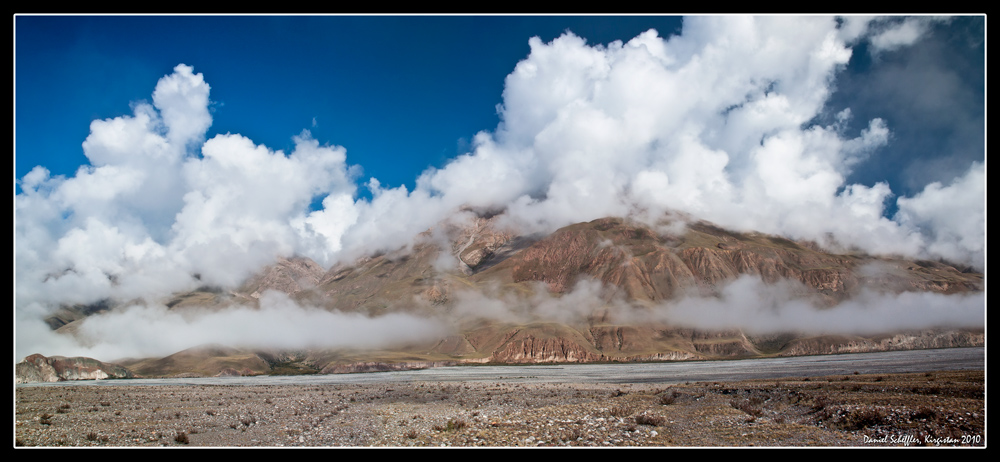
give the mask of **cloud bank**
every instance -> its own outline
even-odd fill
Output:
[[[90,316],[81,322],[73,337],[55,333],[40,321],[24,323],[20,328],[32,336],[18,336],[17,351],[35,351],[39,348],[53,348],[56,354],[67,356],[82,356],[109,359],[165,356],[193,347],[210,344],[220,344],[235,347],[293,350],[315,348],[378,348],[434,340],[449,333],[447,324],[437,320],[396,313],[373,317],[352,313],[333,312],[297,304],[282,293],[270,291],[261,295],[259,308],[236,306],[218,310],[170,310],[162,304],[134,304],[121,309]]]
[[[737,230],[753,230],[873,253],[947,259],[983,270],[985,264],[985,164],[975,161],[954,181],[932,183],[911,197],[896,197],[887,183],[847,184],[849,174],[892,140],[892,126],[876,117],[857,133],[845,130],[851,108],[842,108],[829,126],[816,123],[859,41],[867,38],[877,51],[916,44],[929,22],[809,17],[686,17],[681,34],[665,38],[652,29],[626,42],[592,45],[569,32],[548,43],[530,38],[530,54],[507,76],[496,129],[476,134],[471,151],[420,175],[414,188],[384,186],[374,177],[364,182],[372,198],[357,196],[358,168],[348,164],[346,148],[318,142],[306,130],[296,137],[293,152],[275,151],[237,133],[205,138],[212,121],[209,86],[203,75],[182,63],[156,84],[151,103],[135,103],[131,115],[93,122],[83,148],[89,162],[70,177],[52,176],[40,165],[17,181],[22,191],[15,196],[16,298],[18,324],[60,304],[156,297],[206,284],[231,287],[278,256],[305,255],[326,266],[377,251],[397,249],[464,206],[506,208],[505,220],[526,232],[544,231],[606,216],[630,216],[653,221],[667,211],[679,211]],[[889,218],[886,206],[894,199],[899,211]]]
[[[896,294],[865,290],[856,297],[832,307],[824,307],[795,295],[795,284],[787,281],[783,284],[769,285],[754,277],[744,276],[723,287],[718,298],[690,297],[659,307],[653,318],[677,326],[711,330],[722,329],[740,329],[751,334],[785,333],[792,332],[811,334],[874,334],[939,327],[982,328],[986,325],[983,313],[986,298],[983,293],[949,295],[933,293],[904,292]]]
[[[520,297],[497,290],[456,292],[452,314],[458,317],[475,317],[514,323],[553,322],[575,325],[586,325],[596,318],[604,322],[637,325],[663,325],[712,331],[740,329],[749,334],[840,334],[867,335],[932,328],[982,328],[986,325],[983,313],[985,294],[979,293],[945,295],[936,293],[910,292],[891,293],[863,288],[858,295],[833,306],[813,296],[815,292],[797,281],[782,280],[770,285],[754,275],[744,275],[716,289],[715,295],[693,294],[653,304],[630,303],[617,288],[604,286],[598,281],[583,279],[562,296],[552,296],[540,282],[530,297]]]

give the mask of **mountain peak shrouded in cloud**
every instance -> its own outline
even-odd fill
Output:
[[[569,31],[551,41],[529,38],[530,53],[506,76],[496,129],[476,133],[470,151],[419,175],[414,187],[383,185],[375,178],[361,179],[345,148],[314,139],[308,130],[294,137],[291,152],[274,149],[236,132],[207,137],[212,121],[209,75],[182,63],[157,82],[150,103],[134,102],[131,114],[93,122],[82,149],[89,162],[71,176],[53,176],[41,165],[18,180],[21,192],[15,196],[16,300],[19,323],[63,304],[158,297],[204,285],[233,287],[278,257],[305,255],[326,267],[373,253],[412,245],[413,237],[468,207],[503,210],[506,223],[525,232],[549,232],[566,225],[608,216],[628,216],[654,224],[668,212],[679,212],[737,230],[766,232],[869,253],[949,260],[979,269],[985,266],[985,157],[962,167],[965,173],[950,181],[933,181],[917,194],[901,196],[887,182],[851,183],[847,179],[894,141],[893,122],[877,116],[853,125],[851,109],[826,107],[859,42],[869,38],[874,51],[887,52],[918,43],[935,22],[909,20],[886,23],[861,17],[685,17],[680,34],[665,37],[651,29],[628,40],[595,45]],[[358,181],[365,181],[371,197],[359,196]],[[838,113],[831,123],[820,123],[824,111]],[[897,211],[886,217],[893,200]]]

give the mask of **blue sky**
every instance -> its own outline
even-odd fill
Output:
[[[349,163],[362,166],[365,178],[374,176],[387,185],[412,184],[418,174],[429,165],[438,167],[467,150],[475,132],[494,129],[505,76],[529,53],[527,39],[535,35],[547,42],[569,30],[595,45],[629,39],[653,27],[663,36],[680,31],[681,18],[666,16],[481,16],[477,17],[203,16],[20,16],[16,18],[16,178],[20,178],[36,165],[44,165],[54,174],[71,175],[86,159],[79,145],[89,132],[90,121],[128,114],[133,101],[148,100],[151,86],[180,62],[193,66],[211,84],[214,122],[208,134],[236,132],[275,149],[291,149],[291,137],[308,128],[319,141],[347,147]],[[885,118],[897,136],[852,179],[868,185],[887,178],[894,191],[908,195],[930,181],[947,181],[960,174],[958,163],[940,161],[957,157],[964,161],[982,156],[984,101],[984,18],[966,17],[933,27],[933,34],[919,46],[872,57],[861,42],[847,69],[839,74],[829,113],[851,106],[855,125],[874,117]]]
[[[596,44],[629,39],[652,27],[665,32],[680,28],[678,17],[556,17],[500,16],[467,17],[213,16],[82,17],[22,16],[16,19],[17,143],[16,177],[20,178],[38,164],[57,174],[71,175],[86,159],[79,145],[89,132],[90,121],[128,114],[130,102],[149,99],[153,84],[180,62],[204,74],[212,88],[214,122],[209,133],[241,133],[262,144],[287,151],[293,146],[291,137],[308,128],[318,140],[347,147],[350,163],[362,166],[365,173],[391,185],[408,184],[411,189],[418,174],[429,166],[439,166],[469,149],[469,141],[477,131],[494,129],[505,76],[528,54],[528,39],[536,35],[548,42],[569,29]]]
[[[326,268],[377,252],[406,251],[422,231],[470,219],[472,210],[504,210],[496,225],[521,233],[543,232],[607,216],[627,216],[663,231],[663,217],[705,219],[730,229],[765,232],[815,242],[833,252],[860,252],[891,257],[940,259],[983,271],[985,264],[985,17],[872,17],[462,16],[343,17],[339,16],[15,16],[15,311],[18,353],[129,355],[142,343],[147,354],[166,354],[218,336],[219,326],[202,326],[205,338],[192,334],[156,300],[207,284],[231,288],[279,257],[308,256]],[[62,305],[105,300],[145,300],[145,305],[94,327],[93,350],[52,335],[41,319]],[[149,324],[139,342],[110,345],[121,322]],[[260,318],[261,335],[276,332],[275,322],[307,315],[294,306],[277,318]],[[320,322],[319,333],[345,330],[340,318]],[[387,335],[373,323],[362,335]],[[968,311],[978,317],[975,299]]]

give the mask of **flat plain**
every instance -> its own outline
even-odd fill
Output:
[[[871,374],[846,374],[721,382],[693,382],[673,384],[611,384],[419,381],[400,383],[293,385],[23,386],[16,387],[15,446],[289,447],[300,446],[366,447],[455,446],[467,447],[568,446],[686,446],[709,447],[748,446],[789,447],[814,446],[985,446],[985,374],[982,370]]]

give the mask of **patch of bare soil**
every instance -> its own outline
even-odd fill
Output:
[[[16,387],[16,446],[593,446],[985,446],[984,371],[790,378],[726,383],[692,383],[677,385],[530,384],[483,382],[432,382],[373,386],[351,385],[297,386],[130,386]]]

